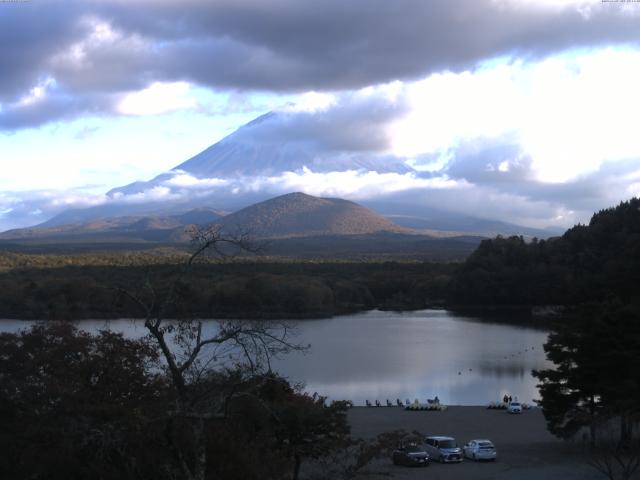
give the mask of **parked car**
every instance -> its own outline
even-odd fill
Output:
[[[465,457],[475,460],[488,460],[495,461],[497,457],[497,452],[494,445],[490,440],[483,439],[470,440],[466,445],[463,446],[463,452]]]
[[[430,436],[425,438],[425,448],[431,459],[435,461],[439,461],[443,463],[456,462],[461,462],[463,459],[462,450],[458,446],[456,441],[453,437],[441,436]]]
[[[392,460],[394,465],[417,466],[428,466],[430,458],[424,448],[416,445],[410,445],[406,446],[401,446],[392,452]]]
[[[510,413],[522,413],[523,407],[522,409],[522,404],[518,402],[510,402],[507,408],[507,412]]]

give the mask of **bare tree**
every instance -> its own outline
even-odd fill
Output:
[[[640,443],[634,442],[635,444],[630,448],[621,448],[609,445],[600,445],[590,453],[591,456],[588,464],[611,480],[631,480],[640,468]]]
[[[144,325],[162,353],[175,394],[175,405],[170,417],[180,420],[187,427],[188,435],[172,435],[171,439],[181,471],[180,478],[192,480],[204,480],[207,466],[206,429],[208,422],[223,414],[223,404],[230,398],[218,392],[207,391],[202,385],[212,385],[202,381],[212,372],[227,368],[238,368],[255,375],[271,370],[271,359],[276,356],[305,348],[291,342],[291,328],[284,322],[260,321],[222,320],[204,323],[196,318],[168,319],[167,315],[181,300],[178,291],[196,262],[210,255],[224,257],[237,252],[257,253],[259,249],[246,234],[228,235],[215,226],[204,229],[194,229],[191,233],[193,241],[193,251],[170,284],[167,291],[160,298],[148,277],[137,293],[127,289],[120,289],[121,293],[137,304],[144,313]]]
[[[602,433],[600,440],[588,453],[589,459],[587,463],[601,473],[610,480],[629,480],[640,477],[640,462],[640,438],[633,435],[633,429],[629,423],[634,417],[631,411],[619,417],[620,425],[617,429],[613,417],[601,427]],[[623,433],[625,429],[629,430]]]

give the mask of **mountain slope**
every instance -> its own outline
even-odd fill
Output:
[[[226,232],[248,232],[257,237],[293,237],[327,235],[345,235],[368,234],[380,232],[409,232],[383,217],[356,203],[336,198],[320,198],[297,192],[280,196],[248,207],[225,217],[218,222]]]
[[[205,224],[215,222],[222,217],[221,213],[213,209],[201,208],[170,216],[126,216],[102,218],[86,222],[78,222],[59,225],[43,226],[12,230],[0,234],[0,240],[14,240],[34,238],[66,238],[73,237],[77,239],[103,239],[111,237],[119,238],[130,237],[137,237],[148,240],[166,241],[176,238],[175,230],[183,230],[186,225],[195,224]]]
[[[360,235],[380,233],[412,233],[382,216],[356,203],[336,198],[320,198],[300,193],[291,193],[255,204],[225,216],[212,209],[199,209],[168,216],[129,216],[102,218],[91,221],[14,230],[0,234],[1,240],[42,239],[68,239],[94,241],[105,241],[123,238],[162,242],[187,240],[188,236],[184,232],[184,226],[192,224],[218,224],[227,233],[246,232],[256,237],[267,238]]]
[[[320,198],[300,193],[292,193],[258,203],[218,219],[217,212],[203,209],[165,217],[119,217],[53,227],[16,230],[0,235],[0,248],[31,252],[76,251],[79,247],[91,252],[124,247],[130,249],[153,248],[158,245],[183,244],[191,239],[184,225],[195,224],[220,227],[228,234],[246,233],[258,239],[269,239],[263,252],[269,256],[293,258],[358,259],[407,258],[429,260],[451,260],[464,258],[479,244],[480,237],[436,237],[400,227],[382,216],[356,203],[336,198]]]
[[[527,237],[547,238],[563,234],[561,229],[537,229],[495,220],[477,218],[452,212],[433,212],[429,215],[422,209],[423,216],[399,215],[390,214],[385,216],[400,226],[411,229],[447,232],[453,232],[457,234],[472,234],[492,237],[498,235],[508,236],[513,235],[523,235]]]
[[[359,170],[383,173],[406,173],[412,171],[411,167],[395,157],[382,157],[365,154],[339,154],[325,151],[319,148],[317,142],[310,139],[283,139],[275,134],[274,124],[281,124],[290,121],[286,113],[270,112],[255,119],[193,157],[175,167],[172,172],[181,172],[200,179],[210,178],[225,179],[239,177],[277,176],[289,172],[301,172],[306,168],[314,172],[335,172]],[[137,182],[111,190],[107,195],[139,193],[161,184],[172,177],[173,173],[164,173],[147,182]]]

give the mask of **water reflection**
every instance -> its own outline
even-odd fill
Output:
[[[296,352],[274,362],[274,368],[294,382],[304,382],[308,391],[316,391],[333,399],[348,399],[363,405],[366,400],[406,399],[423,401],[436,395],[446,404],[477,405],[497,400],[507,393],[528,403],[537,397],[536,381],[531,375],[531,370],[548,367],[542,347],[548,333],[539,329],[464,318],[443,310],[426,310],[418,312],[403,313],[375,311],[329,319],[301,321],[297,324],[297,341],[302,344],[311,343],[311,350],[305,354]],[[133,338],[147,333],[141,323],[128,320],[102,321],[87,321],[79,322],[85,330],[113,329]],[[25,322],[4,320],[0,324],[0,331],[15,331],[26,326]],[[209,322],[206,328],[215,329],[215,322]]]
[[[512,364],[508,365],[497,365],[482,363],[479,368],[481,373],[485,376],[508,377],[516,377],[523,378],[528,375],[530,375],[530,370],[525,369],[523,365]]]
[[[494,323],[471,321],[442,310],[428,310],[419,312],[403,313],[374,311],[363,314],[318,321],[299,323],[300,338],[313,344],[309,355],[295,354],[277,363],[278,369],[292,379],[304,379],[309,390],[320,392],[334,398],[348,398],[359,404],[364,404],[365,399],[417,399],[424,401],[437,395],[444,402],[451,404],[484,404],[502,397],[506,393],[528,402],[537,397],[536,381],[531,375],[531,370],[547,367],[542,345],[546,340],[547,333],[538,329]]]

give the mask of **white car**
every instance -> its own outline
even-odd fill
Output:
[[[522,409],[522,404],[518,402],[510,402],[507,408],[507,412],[515,414],[516,413],[522,413],[523,407]]]
[[[490,440],[484,439],[476,439],[470,441],[463,446],[463,452],[465,457],[475,460],[486,460],[495,461],[497,457],[497,452],[494,445]]]

